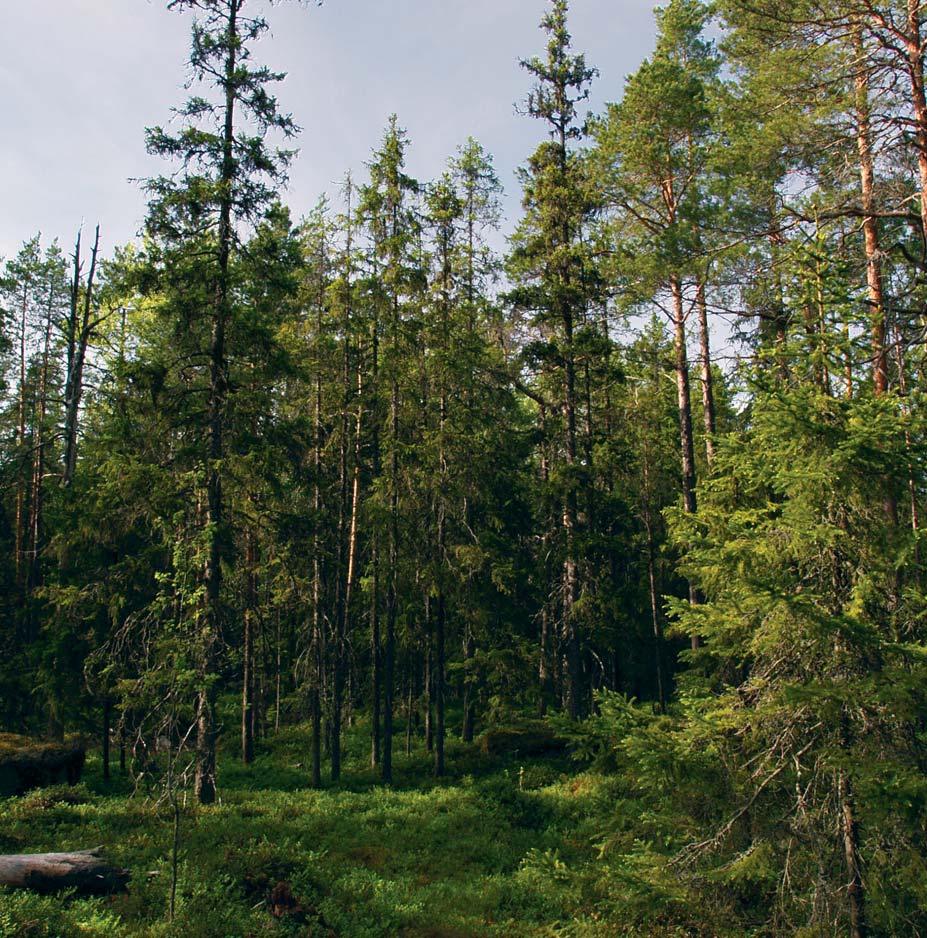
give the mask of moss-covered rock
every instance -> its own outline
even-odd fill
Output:
[[[561,752],[567,747],[567,741],[559,735],[545,722],[537,720],[489,729],[476,740],[482,752],[489,755],[501,756],[518,754],[524,756],[546,755]]]
[[[80,780],[84,764],[86,752],[84,743],[78,740],[70,740],[63,742],[44,742],[13,734],[0,734],[0,796],[6,797],[23,793],[31,789],[65,782],[72,785]]]

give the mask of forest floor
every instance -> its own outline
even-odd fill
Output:
[[[618,781],[607,773],[581,769],[566,754],[530,758],[487,756],[477,746],[448,741],[448,777],[434,781],[430,757],[419,739],[411,755],[397,751],[393,786],[383,786],[369,767],[364,729],[350,730],[342,782],[313,791],[308,776],[309,733],[306,727],[291,727],[266,742],[253,765],[243,768],[230,751],[220,758],[220,805],[194,809],[189,794],[181,815],[179,861],[174,922],[168,916],[171,879],[172,811],[153,788],[135,790],[117,768],[111,781],[103,781],[99,756],[91,753],[83,781],[73,788],[55,787],[0,801],[0,853],[60,851],[104,845],[106,858],[133,871],[128,893],[107,897],[44,896],[0,889],[0,936],[184,936],[288,936],[352,938],[476,938],[480,936],[665,936],[693,934],[681,928],[648,926],[628,905],[628,878],[611,874],[602,844],[628,825],[615,820],[622,799]],[[618,902],[624,909],[618,920],[612,915]]]

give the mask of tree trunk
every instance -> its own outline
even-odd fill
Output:
[[[464,742],[471,743],[474,737],[475,709],[473,700],[474,696],[473,679],[472,674],[465,668],[463,707],[463,715],[461,737]],[[473,659],[475,652],[475,642],[472,632],[472,626],[468,623],[466,627],[466,635],[463,648],[463,657],[465,664]]]
[[[242,685],[241,731],[242,761],[246,766],[254,761],[254,725],[253,716],[254,698],[254,621],[256,602],[256,551],[253,532],[247,534],[246,554],[247,574],[247,587],[246,606],[244,618]]]
[[[865,916],[865,889],[862,881],[859,845],[858,825],[855,815],[855,806],[849,779],[845,772],[840,771],[838,781],[838,790],[841,813],[841,825],[848,882],[847,895],[849,910],[851,938],[866,938],[868,932]]]
[[[94,849],[63,853],[0,855],[0,885],[15,888],[23,888],[42,893],[56,892],[65,889],[73,889],[79,894],[100,895],[123,891],[131,876],[130,871],[107,864],[102,858],[102,847]]]
[[[111,775],[110,768],[111,755],[110,737],[111,723],[112,703],[110,697],[106,696],[103,701],[102,710],[102,736],[101,740],[102,744],[102,772],[104,780],[109,780]]]
[[[65,448],[62,486],[70,485],[76,468],[78,431],[80,406],[83,392],[83,376],[87,349],[95,324],[91,319],[94,280],[99,247],[100,229],[97,224],[82,309],[80,313],[80,289],[81,283],[80,234],[78,234],[74,257],[74,279],[72,285],[71,307],[67,327],[67,369],[65,393]]]
[[[228,381],[225,343],[229,308],[229,271],[232,242],[232,184],[236,170],[233,151],[234,139],[235,72],[237,67],[238,31],[237,27],[238,3],[232,3],[229,8],[227,31],[228,49],[225,65],[225,93],[218,235],[218,269],[214,295],[212,331],[209,349],[209,383],[207,403],[208,424],[207,493],[207,556],[205,566],[205,619],[201,643],[198,675],[201,685],[197,700],[197,735],[194,775],[194,791],[200,805],[215,802],[215,698],[216,645],[221,628],[221,593],[225,522],[221,467],[223,460]]]
[[[371,766],[376,767],[381,763],[382,755],[381,721],[382,717],[382,668],[380,622],[380,558],[379,527],[374,525],[371,540],[371,604],[370,608],[371,646]],[[377,398],[379,390],[378,378],[379,370],[379,327],[376,318],[372,324],[371,393],[372,473],[374,483],[378,482],[381,472],[381,463],[379,421]]]
[[[920,23],[922,0],[908,0],[908,33],[905,44],[907,56],[907,67],[911,92],[911,103],[914,116],[916,150],[920,185],[920,201],[921,229],[925,254],[927,254],[927,93],[925,89],[924,62]]]
[[[435,754],[434,773],[436,777],[442,777],[445,773],[445,654],[446,608],[445,596],[442,589],[437,598],[437,606],[435,624],[435,653],[434,672],[432,678],[434,688],[435,710],[434,750]]]
[[[697,509],[696,494],[696,476],[691,408],[691,397],[686,345],[685,318],[681,280],[674,274],[670,280],[673,303],[675,367],[677,387],[677,400],[679,415],[681,461],[684,510],[686,514],[695,514]],[[689,591],[690,603],[695,604],[699,601],[696,591],[690,582]],[[697,649],[701,645],[698,636],[693,635],[691,640],[693,649]]]
[[[711,472],[714,455],[715,411],[711,366],[710,337],[707,310],[705,283],[700,280],[697,285],[697,303],[699,318],[699,327],[701,376],[705,437],[706,457],[708,472]]]

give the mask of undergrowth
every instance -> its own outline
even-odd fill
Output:
[[[103,782],[99,758],[91,754],[80,786],[45,789],[0,801],[0,850],[7,852],[61,851],[103,845],[108,859],[133,871],[128,892],[110,897],[40,896],[24,891],[0,890],[0,938],[76,936],[169,938],[296,936],[308,938],[457,938],[539,936],[566,938],[721,936],[735,934],[700,910],[698,923],[686,911],[686,894],[675,877],[664,870],[667,832],[608,766],[579,765],[563,752],[544,756],[486,755],[476,746],[448,740],[448,777],[436,781],[421,740],[411,755],[395,754],[395,784],[385,788],[369,766],[364,726],[348,731],[343,782],[314,791],[308,783],[308,728],[295,725],[266,741],[253,765],[244,768],[229,751],[220,760],[219,805],[197,808],[188,794],[182,813],[179,881],[174,922],[169,921],[171,818],[152,793],[136,789],[117,770],[112,781]]]

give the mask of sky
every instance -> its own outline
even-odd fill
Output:
[[[406,170],[421,181],[437,177],[459,144],[472,135],[490,152],[506,192],[504,229],[511,230],[518,216],[519,190],[515,172],[544,136],[541,123],[515,113],[532,83],[518,60],[544,51],[545,37],[537,27],[548,0],[325,0],[324,4],[252,0],[246,9],[263,10],[272,28],[254,50],[253,60],[288,75],[276,90],[282,109],[291,113],[302,130],[285,200],[296,219],[309,211],[324,192],[334,197],[347,170],[363,182],[365,162],[381,139],[390,114],[396,113],[411,141]],[[0,257],[11,257],[26,239],[41,230],[44,244],[57,236],[68,251],[81,224],[90,229],[99,221],[104,254],[135,238],[144,216],[145,199],[137,180],[169,171],[170,165],[144,153],[144,127],[170,124],[172,108],[184,102],[190,16],[166,10],[166,0],[6,0],[0,42],[0,85],[3,89],[3,135],[0,153]],[[652,50],[655,36],[651,0],[572,0],[569,16],[574,49],[600,70],[587,106],[595,112],[620,97],[624,80]]]

